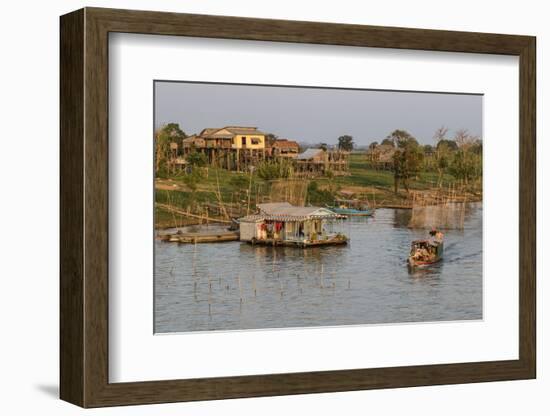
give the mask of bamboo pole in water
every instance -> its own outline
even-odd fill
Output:
[[[256,281],[255,274],[253,274],[252,278],[252,282],[254,295],[255,297],[257,296],[257,292]]]
[[[193,251],[192,264],[193,274],[193,278],[196,279],[196,258],[197,246],[195,243]]]
[[[417,214],[416,197],[417,192],[414,192],[413,195],[412,210],[410,222],[410,225],[414,227],[415,225],[416,227],[416,217],[418,213]]]
[[[237,276],[238,282],[238,284],[240,296],[240,302],[242,305],[243,301],[243,296],[241,282],[240,275]]]
[[[190,211],[189,206],[187,212],[173,207],[169,205],[160,203],[156,203],[155,205],[164,209],[168,211],[172,211],[183,216],[187,216],[189,217],[198,219],[202,221],[205,220],[207,221],[212,220],[213,222],[230,223],[231,223],[231,221],[222,219],[215,219],[207,217],[203,215],[191,214]]]

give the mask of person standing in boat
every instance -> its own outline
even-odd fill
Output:
[[[430,235],[434,238],[435,241],[443,241],[444,235],[441,231],[434,228],[430,231]]]

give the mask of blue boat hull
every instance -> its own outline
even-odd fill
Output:
[[[341,215],[354,216],[369,216],[373,215],[374,211],[375,210],[369,209],[364,210],[345,208],[329,207],[327,208],[334,212]]]

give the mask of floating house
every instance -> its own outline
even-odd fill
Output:
[[[258,205],[259,213],[240,218],[240,240],[253,244],[292,246],[303,247],[338,244],[346,244],[349,238],[341,233],[332,232],[333,221],[344,217],[325,208],[317,207],[299,207],[286,202],[281,203],[267,203]]]

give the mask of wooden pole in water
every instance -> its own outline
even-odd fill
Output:
[[[241,283],[240,275],[237,276],[239,289],[240,297],[240,302],[242,305],[243,301],[242,288]]]
[[[196,279],[196,257],[197,245],[195,244],[194,246],[192,262],[193,274],[193,278]]]
[[[416,192],[413,193],[412,209],[411,218],[409,223],[411,227],[416,227],[416,225],[415,221],[416,221],[415,217],[417,213],[416,201]]]
[[[466,204],[465,199],[462,203],[461,215],[460,224],[461,229],[464,229],[465,215],[465,208]]]
[[[253,289],[255,298],[257,296],[257,292],[256,283],[255,274],[253,274],[252,279]]]

